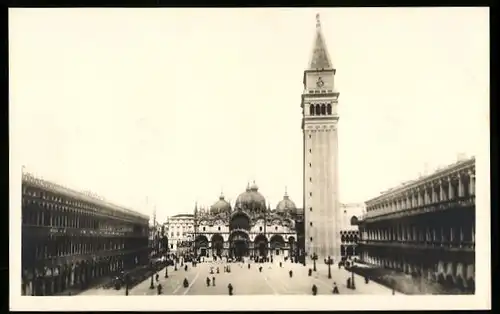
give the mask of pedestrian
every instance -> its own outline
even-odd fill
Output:
[[[215,286],[215,277],[212,277],[212,286]]]
[[[250,262],[248,265],[248,269],[252,268],[251,267]]]
[[[259,272],[262,272],[262,266],[259,267]]]
[[[184,267],[184,270],[187,271],[188,271],[188,267],[187,263]]]
[[[333,291],[332,289],[333,294],[339,294],[339,291],[337,286],[335,282],[333,284]]]
[[[229,283],[228,286],[228,292],[230,296],[233,295],[233,287],[231,283]]]
[[[313,283],[312,289],[312,293],[313,295],[317,295],[317,286],[314,284]]]
[[[207,287],[210,287],[210,278],[208,277],[207,276],[206,281]]]
[[[188,288],[189,284],[187,278],[185,278],[183,282],[183,286],[186,288]]]
[[[158,283],[157,290],[158,295],[161,295],[162,293],[162,287],[161,282],[159,285]]]
[[[293,275],[293,271],[291,269],[289,272],[289,276],[291,279]]]
[[[346,285],[349,290],[351,287],[351,278],[348,278],[347,280],[347,284]]]
[[[155,274],[157,275],[155,276],[156,278],[157,283],[159,280],[159,274]]]
[[[365,283],[368,284],[369,283],[369,279],[368,276],[365,276]]]
[[[280,260],[279,265],[281,269],[282,266],[282,262]]]

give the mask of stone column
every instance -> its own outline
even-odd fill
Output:
[[[440,180],[439,185],[439,193],[440,191],[439,197],[439,201],[442,202],[446,200],[446,198],[444,188],[444,180]]]
[[[454,199],[455,196],[453,192],[453,182],[451,177],[447,177],[448,191],[448,199],[450,200]]]
[[[459,173],[458,178],[458,196],[460,197],[464,197],[465,195],[463,180],[463,178]]]
[[[475,195],[475,174],[471,172],[469,172],[469,195]]]

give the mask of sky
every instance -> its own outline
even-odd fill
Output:
[[[156,209],[158,221],[163,221],[170,215],[192,212],[196,203],[210,207],[222,192],[233,203],[249,182],[254,181],[273,208],[282,199],[285,189],[298,206],[302,205],[302,149],[301,110],[302,76],[312,53],[316,13],[320,13],[322,28],[331,59],[336,69],[335,85],[339,93],[339,193],[342,202],[363,202],[402,182],[456,161],[458,153],[477,155],[482,149],[479,139],[489,127],[489,24],[487,8],[444,8],[226,9],[61,9],[11,9],[9,13],[9,45],[11,166],[21,168],[47,179],[78,190],[90,190],[113,202],[149,215]]]

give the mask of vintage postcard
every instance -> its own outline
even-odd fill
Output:
[[[485,8],[254,8],[242,9],[106,8],[38,9],[18,8],[9,10],[10,155],[10,310],[314,310],[490,309],[489,94],[489,11]]]

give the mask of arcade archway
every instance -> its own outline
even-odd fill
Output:
[[[267,238],[262,234],[258,234],[260,235],[257,235],[254,241],[254,256],[265,257],[267,256],[268,247],[268,243]]]
[[[223,246],[224,242],[223,237],[219,234],[214,234],[212,237],[211,242],[212,250],[212,254],[218,257],[221,257],[223,252]]]
[[[295,255],[296,250],[297,250],[295,241],[294,237],[290,236],[288,239],[289,247],[289,256],[291,257]]]
[[[283,252],[283,250],[285,246],[285,242],[284,238],[280,235],[273,235],[270,240],[270,246],[272,251],[274,255],[280,255],[280,252]]]
[[[199,256],[207,256],[207,252],[209,244],[209,242],[206,236],[202,235],[200,235],[196,237],[195,242],[196,247],[196,251]]]
[[[247,233],[239,231],[236,231],[231,234],[229,239],[230,247],[230,255],[238,260],[245,256],[249,256],[249,237]]]

